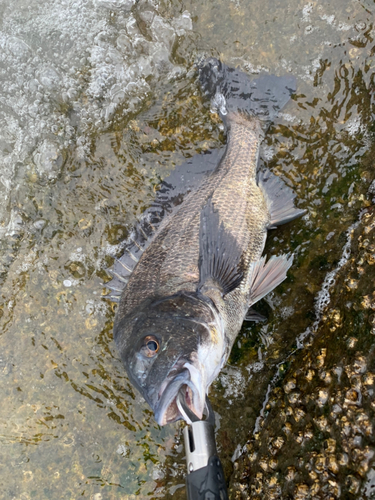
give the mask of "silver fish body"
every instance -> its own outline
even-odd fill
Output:
[[[200,65],[200,79],[203,90],[218,104],[227,130],[227,145],[225,153],[215,169],[161,224],[153,238],[147,245],[130,275],[120,298],[114,326],[115,341],[131,380],[144,396],[154,411],[158,424],[162,425],[182,418],[176,403],[176,396],[182,385],[186,388],[186,403],[200,418],[204,409],[205,397],[209,387],[226,361],[249,308],[285,279],[286,273],[292,262],[289,256],[272,257],[266,264],[262,254],[269,229],[302,215],[304,211],[295,209],[293,203],[294,194],[276,177],[269,173],[257,174],[259,148],[267,127],[277,111],[286,103],[294,89],[294,80],[290,78],[262,77],[252,81],[243,73],[228,67],[213,58]]]

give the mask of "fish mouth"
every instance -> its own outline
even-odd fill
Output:
[[[205,392],[202,384],[197,384],[196,377],[196,373],[197,369],[189,363],[185,363],[181,371],[174,375],[176,369],[172,370],[168,376],[166,383],[164,383],[160,392],[161,396],[154,413],[157,423],[161,426],[171,423],[184,418],[179,409],[177,403],[177,397],[182,387],[186,406],[200,419],[202,419],[205,403]]]

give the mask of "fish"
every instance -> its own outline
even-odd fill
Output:
[[[169,195],[167,182],[157,198],[146,222],[138,228],[122,256],[115,264],[108,287],[112,290],[112,299],[118,302],[114,323],[114,341],[130,380],[143,396],[153,411],[157,423],[162,426],[184,418],[177,400],[179,392],[184,394],[186,407],[200,419],[204,415],[209,388],[226,362],[244,320],[263,320],[252,306],[285,280],[293,259],[292,254],[273,256],[267,261],[263,253],[268,231],[305,214],[305,210],[296,208],[294,202],[295,194],[277,175],[258,169],[260,145],[270,124],[296,91],[296,80],[291,76],[260,75],[255,78],[214,58],[208,58],[198,63],[198,78],[204,98],[219,114],[225,126],[227,141],[220,154],[214,154],[215,164],[211,170],[204,166],[210,162],[208,155],[198,155],[199,176],[192,173],[182,202],[175,202],[180,193]]]

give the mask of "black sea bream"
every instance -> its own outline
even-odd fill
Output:
[[[295,79],[291,77],[262,76],[252,80],[244,73],[211,58],[199,64],[199,79],[203,91],[217,108],[227,130],[227,147],[211,174],[206,176],[160,223],[152,237],[148,239],[145,229],[139,228],[140,237],[115,265],[112,282],[108,284],[119,302],[114,325],[115,342],[131,381],[142,394],[153,410],[158,424],[163,425],[182,418],[176,400],[179,390],[184,389],[186,404],[201,419],[208,389],[227,360],[236,337],[251,306],[283,281],[292,262],[292,256],[272,256],[268,261],[262,255],[268,230],[304,214],[293,206],[294,195],[279,178],[270,173],[257,173],[260,144],[270,123],[295,90]],[[250,311],[250,319],[256,319],[256,312]]]

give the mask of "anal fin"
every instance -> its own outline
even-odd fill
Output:
[[[268,170],[260,172],[258,176],[258,186],[262,189],[266,199],[271,218],[269,229],[274,228],[274,227],[291,221],[307,213],[307,211],[295,208],[294,204],[294,200],[296,196],[294,192],[283,182],[281,178],[273,174]]]
[[[224,223],[220,221],[219,213],[215,211],[211,197],[201,211],[199,240],[200,244],[199,267],[199,281],[198,290],[202,290],[206,286],[210,287],[214,284],[221,292],[223,296],[229,293],[239,286],[243,277],[243,272],[239,269],[239,265],[242,254],[241,250],[234,236],[225,228]]]
[[[251,271],[249,275],[250,305],[258,301],[280,284],[286,278],[288,270],[292,264],[293,260],[293,256],[285,255],[280,256],[272,256],[269,261],[265,264],[266,257],[262,257],[259,261],[251,263]]]

